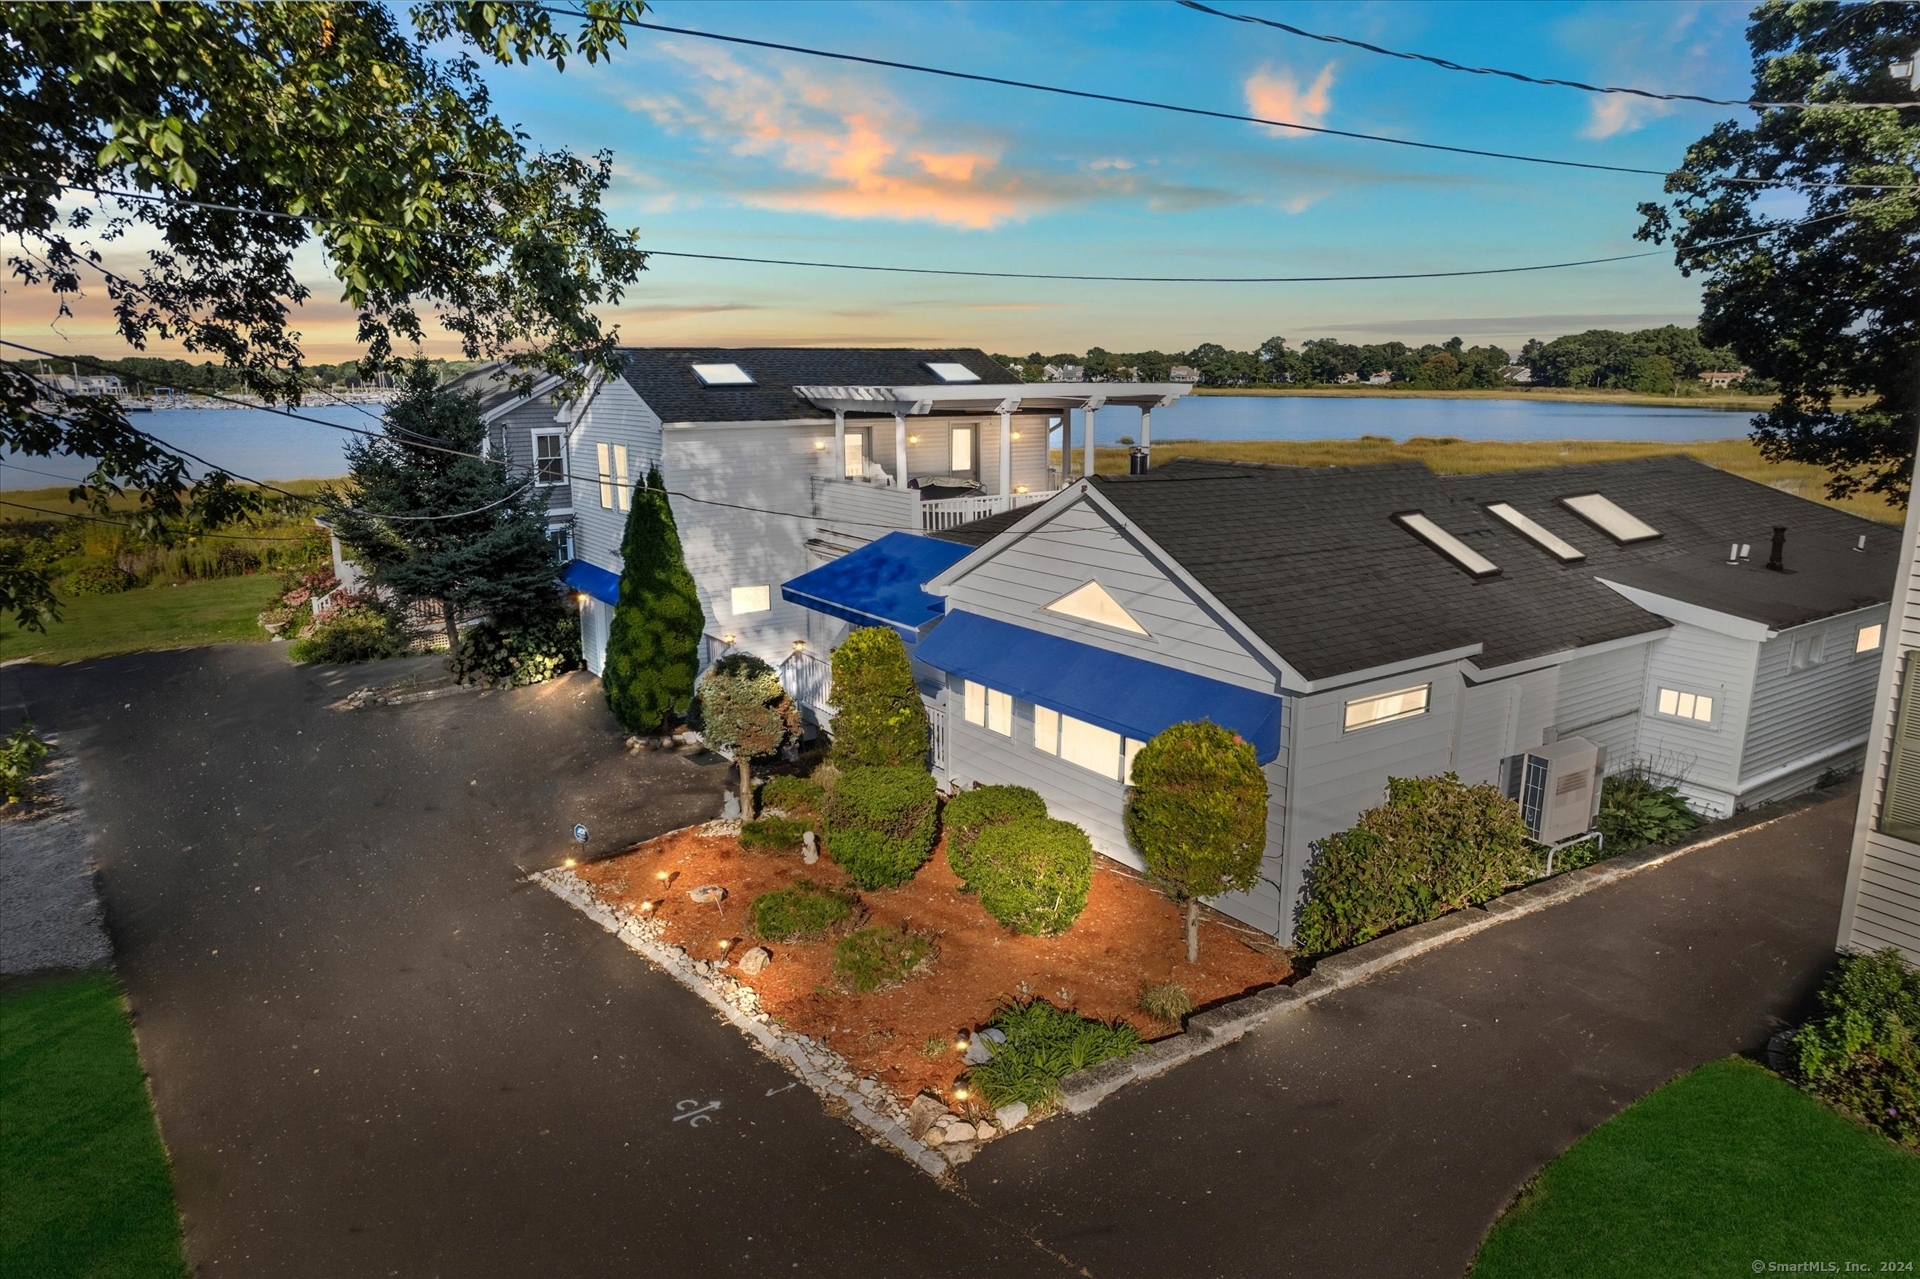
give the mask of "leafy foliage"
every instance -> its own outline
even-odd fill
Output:
[[[942,824],[946,834],[946,856],[950,866],[965,886],[971,877],[970,859],[976,838],[988,827],[1024,819],[1044,819],[1049,815],[1045,802],[1037,792],[1025,787],[998,785],[962,791],[948,801],[942,814]]]
[[[1198,906],[1201,898],[1251,889],[1257,881],[1266,842],[1268,786],[1252,746],[1232,732],[1209,722],[1175,724],[1154,737],[1137,754],[1132,773],[1133,789],[1124,814],[1128,838],[1143,859],[1150,877],[1172,900],[1186,904],[1188,959],[1198,962]]]
[[[842,767],[875,766],[924,766],[928,747],[929,723],[901,637],[888,626],[853,629],[832,656],[832,687],[836,711],[832,725],[835,758]]]
[[[798,879],[791,886],[756,896],[749,909],[754,935],[768,941],[815,940],[827,936],[834,927],[857,917],[858,905],[856,898],[807,879]]]
[[[834,973],[843,988],[855,993],[868,993],[894,986],[930,970],[937,955],[932,942],[925,937],[902,928],[875,926],[855,931],[836,945],[834,955]]]
[[[1092,877],[1092,848],[1086,832],[1072,823],[1041,817],[1029,817],[988,826],[979,833],[965,862],[969,872],[964,881],[968,889],[978,893],[982,907],[998,922],[1022,934],[1050,936],[1066,931],[1085,907]]]
[[[1604,778],[1597,827],[1604,839],[1604,851],[1611,856],[1647,845],[1672,842],[1700,825],[1702,818],[1692,810],[1676,785],[1662,782],[1642,772],[1625,772]]]
[[[1137,1006],[1144,1012],[1158,1021],[1171,1024],[1179,1024],[1195,1007],[1192,996],[1184,986],[1176,982],[1142,986]]]
[[[120,593],[134,588],[137,582],[133,574],[115,564],[95,564],[82,567],[64,577],[62,584],[64,591],[71,595],[103,595]]]
[[[1874,954],[1845,957],[1819,996],[1821,1016],[1801,1028],[1792,1041],[1799,1073],[1809,1090],[1854,1114],[1902,1144],[1920,1150],[1920,971],[1889,947]]]
[[[51,289],[60,311],[99,274],[122,338],[137,349],[156,336],[217,357],[267,399],[297,399],[307,379],[293,318],[310,295],[294,260],[311,239],[356,312],[370,367],[390,361],[395,339],[417,346],[426,336],[422,313],[434,313],[470,357],[505,355],[581,386],[590,366],[613,370],[618,336],[596,318],[644,268],[635,233],[610,229],[599,203],[612,178],[611,157],[528,150],[522,134],[493,114],[478,64],[464,51],[436,60],[431,44],[450,37],[500,62],[605,57],[643,6],[630,0],[589,0],[581,33],[571,38],[522,5],[418,5],[411,37],[400,15],[384,6],[341,2],[292,5],[11,5],[0,7],[0,139],[0,231],[21,245],[7,263],[25,287]],[[116,399],[60,394],[47,407],[26,371],[0,367],[0,444],[23,453],[99,459],[81,490],[97,508],[126,488],[140,495],[140,523],[156,541],[194,527],[215,528],[257,508],[258,496],[217,469],[194,481],[179,453],[131,425]],[[0,606],[35,627],[55,604],[43,574],[0,562]],[[102,245],[138,231],[145,263],[126,276],[107,267]],[[73,188],[137,191],[126,198]]]
[[[1061,1081],[1069,1074],[1136,1051],[1144,1045],[1138,1031],[1128,1022],[1100,1023],[1037,999],[1003,1004],[989,1024],[1006,1035],[1005,1041],[994,1046],[992,1059],[969,1070],[968,1079],[992,1108],[1020,1102],[1039,1112],[1058,1105]]]
[[[694,693],[704,612],[691,576],[687,570],[675,521],[659,473],[654,470],[633,494],[622,543],[623,568],[618,598],[609,629],[602,675],[603,688],[612,712],[622,725],[632,732],[653,732],[671,716],[686,713]]]
[[[50,750],[49,745],[34,733],[31,721],[23,720],[9,736],[0,742],[0,793],[8,804],[20,802],[31,797],[30,780]]]
[[[321,664],[359,663],[401,656],[408,651],[408,638],[391,612],[369,600],[361,600],[332,610],[315,624],[310,633],[288,645],[288,656],[295,662]]]
[[[918,767],[869,767],[847,769],[840,777],[827,803],[827,839],[831,856],[863,890],[896,887],[907,882],[928,858],[937,832],[937,798],[932,777]]]
[[[581,646],[578,615],[555,599],[547,613],[528,618],[511,627],[489,620],[463,630],[460,651],[449,660],[449,668],[458,683],[476,682],[496,686],[523,686],[544,682],[579,666]]]
[[[759,797],[762,810],[777,809],[792,815],[821,814],[825,804],[825,789],[818,783],[808,778],[785,774],[773,776],[761,787]]]
[[[744,654],[729,657],[716,664],[700,682],[701,731],[708,744],[731,752],[736,765],[742,814],[752,815],[751,760],[778,750],[789,738],[798,736],[801,727],[799,711],[786,693],[776,672],[763,661]]]
[[[1566,335],[1545,343],[1529,342],[1520,355],[1537,385],[1606,388],[1656,394],[1671,394],[1678,383],[1695,383],[1702,372],[1735,370],[1741,362],[1732,350],[1703,345],[1695,328],[1671,325],[1629,333],[1600,329]]]
[[[1760,377],[1778,386],[1778,401],[1754,421],[1754,437],[1767,458],[1815,463],[1830,469],[1829,492],[1836,498],[1864,490],[1906,502],[1920,421],[1911,372],[1920,361],[1920,200],[1915,197],[1914,167],[1920,156],[1920,116],[1911,110],[1761,111],[1750,124],[1722,122],[1689,148],[1683,165],[1666,180],[1670,204],[1642,203],[1639,237],[1660,244],[1671,238],[1682,274],[1704,274],[1701,329],[1707,341],[1728,346]],[[1912,91],[1888,70],[1920,48],[1920,8],[1907,4],[1822,5],[1769,0],[1754,8],[1748,30],[1756,97],[1772,101],[1857,102],[1912,101]],[[1849,393],[1869,397],[1863,408],[1839,409],[1833,398]],[[1846,184],[1880,184],[1887,190],[1852,189]]]
[[[1302,953],[1322,954],[1364,942],[1389,931],[1489,899],[1534,877],[1536,861],[1518,806],[1490,785],[1466,785],[1452,772],[1435,778],[1389,778],[1385,803],[1363,812],[1353,827],[1314,843],[1293,940]]]
[[[751,851],[789,851],[800,846],[807,831],[814,829],[814,822],[795,818],[771,816],[743,822],[739,840],[742,848]]]

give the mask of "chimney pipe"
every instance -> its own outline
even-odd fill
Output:
[[[1786,526],[1774,526],[1772,532],[1772,542],[1770,556],[1766,566],[1770,571],[1784,572],[1783,556],[1787,530]]]

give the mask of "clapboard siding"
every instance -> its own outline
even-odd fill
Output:
[[[918,531],[920,498],[914,492],[858,481],[852,481],[816,473],[810,480],[811,510],[819,519],[819,527],[838,543],[850,546],[863,545],[892,531]]]
[[[1492,783],[1498,780],[1500,762],[1514,753],[1543,743],[1547,728],[1554,722],[1559,678],[1558,668],[1549,667],[1500,680],[1463,686],[1457,712],[1451,768],[1470,784]]]
[[[1045,524],[1002,551],[974,565],[951,585],[946,606],[999,619],[1244,687],[1274,692],[1277,674],[1201,606],[1198,600],[1124,535],[1104,514],[1082,500],[1056,513]],[[1047,605],[1091,580],[1098,581],[1149,633],[1146,637],[1049,612]]]
[[[512,473],[530,477],[533,473],[535,455],[533,437],[535,431],[565,430],[573,414],[571,405],[559,405],[551,394],[533,398],[501,415],[490,424],[490,448],[494,456],[504,458]],[[570,485],[564,483],[544,487],[548,509],[557,512],[566,510],[572,503]]]
[[[620,570],[620,552],[628,512],[621,504],[645,478],[649,469],[661,465],[662,432],[660,420],[625,380],[616,379],[601,386],[571,428],[567,451],[574,525],[574,556],[600,567]],[[599,481],[598,448],[603,443],[609,447],[609,475],[618,478],[612,467],[611,447],[618,445],[628,449],[627,494],[611,493],[611,505],[603,506]]]
[[[1702,811],[1718,817],[1732,813],[1735,803],[1758,644],[1683,622],[1674,622],[1669,632],[1651,646],[1636,749],[1637,761],[1658,773],[1679,778],[1681,791]],[[1656,713],[1658,691],[1662,687],[1714,697],[1714,719],[1709,725]]]
[[[1887,608],[1877,607],[1784,631],[1760,646],[1754,682],[1753,702],[1741,764],[1742,780],[1755,778],[1863,736],[1871,723],[1880,652],[1854,653],[1858,628],[1886,622]],[[1810,639],[1820,659],[1800,670],[1790,668],[1794,645]]]
[[[956,474],[976,479],[988,493],[999,492],[999,458],[1000,424],[996,414],[978,418],[918,416],[906,418],[908,479]],[[1046,416],[1015,414],[1010,428],[1021,437],[1011,441],[1012,481],[1016,488],[1038,493],[1050,487]],[[869,456],[891,475],[897,467],[895,429],[892,419],[849,419],[848,427],[869,430]],[[974,433],[973,467],[957,470],[951,466],[951,435],[956,426],[972,426]]]
[[[1558,701],[1553,721],[1556,737],[1580,736],[1606,749],[1606,771],[1615,772],[1631,765],[1637,749],[1640,717],[1647,677],[1649,645],[1639,644],[1572,660],[1560,666]]]

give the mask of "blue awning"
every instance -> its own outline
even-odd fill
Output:
[[[559,580],[571,589],[580,592],[609,605],[618,604],[620,576],[615,573],[577,559],[568,562],[562,570]]]
[[[943,613],[944,601],[923,591],[920,587],[975,550],[970,546],[904,532],[891,532],[860,548],[781,585],[781,598],[803,607],[864,626],[883,625],[892,627],[910,642],[916,641]]]
[[[917,647],[917,661],[1139,740],[1146,740],[1175,723],[1207,720],[1234,731],[1253,745],[1262,764],[1277,758],[1282,700],[1276,695],[1250,690],[1152,662],[961,611],[954,611]]]

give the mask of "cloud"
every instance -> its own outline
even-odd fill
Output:
[[[1265,63],[1244,82],[1243,89],[1250,114],[1316,126],[1323,122],[1331,107],[1330,91],[1334,80],[1335,63],[1329,61],[1303,91],[1293,71],[1284,65],[1277,70]],[[1303,136],[1301,130],[1281,127],[1263,126],[1274,136]]]
[[[1666,114],[1666,109],[1654,110],[1665,105],[1619,95],[1608,95],[1591,102],[1589,122],[1580,132],[1581,136],[1595,140],[1603,140],[1624,132],[1631,132],[1643,127],[1648,117],[1655,114]]]

